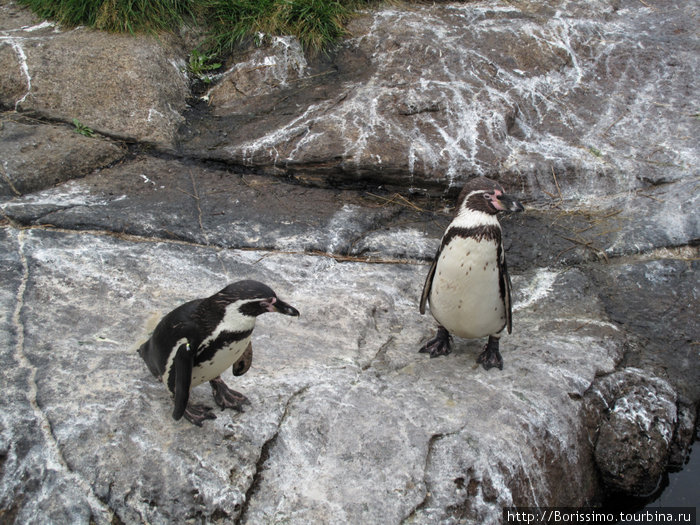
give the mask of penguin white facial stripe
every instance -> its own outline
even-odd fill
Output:
[[[463,208],[451,224],[449,228],[457,227],[464,228],[472,228],[482,226],[496,226],[500,228],[500,225],[496,216],[485,213],[481,211],[477,211],[467,208]]]
[[[221,333],[225,331],[230,332],[238,332],[250,330],[252,331],[255,326],[256,317],[252,316],[246,315],[239,310],[243,305],[261,301],[257,299],[241,300],[237,301],[226,306],[225,312],[223,317],[212,333],[200,343],[200,348],[208,346],[213,341],[217,339]]]

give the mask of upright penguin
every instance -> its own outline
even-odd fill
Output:
[[[296,317],[300,313],[292,306],[277,298],[273,290],[263,283],[251,280],[244,280],[229,285],[211,297],[190,301],[178,307],[169,313],[159,322],[150,338],[139,349],[139,353],[154,376],[163,382],[174,396],[173,418],[178,421],[183,415],[189,421],[201,427],[204,420],[216,417],[206,405],[188,404],[190,389],[206,381],[210,383],[216,403],[222,408],[231,408],[241,411],[242,405],[249,402],[245,396],[228,388],[220,376],[230,366],[235,376],[243,375],[250,367],[252,360],[251,338],[257,316],[267,312],[276,312]]]
[[[430,304],[430,312],[439,324],[436,336],[425,344],[419,351],[434,357],[450,354],[451,333],[469,339],[489,336],[487,344],[477,360],[487,370],[493,367],[503,368],[503,361],[499,351],[499,340],[504,328],[511,332],[511,284],[507,269],[501,234],[501,227],[495,214],[501,211],[524,211],[521,203],[506,195],[502,187],[497,182],[480,176],[468,182],[459,195],[455,216],[443,235],[441,243],[427,275],[420,303],[420,313],[424,314],[427,300]]]

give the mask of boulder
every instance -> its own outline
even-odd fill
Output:
[[[298,523],[337,521],[398,523],[408,519],[434,524],[458,515],[485,523],[500,523],[502,506],[538,504],[582,505],[597,492],[595,469],[585,436],[582,397],[597,375],[612,373],[621,356],[622,331],[605,320],[600,301],[584,292],[589,280],[581,271],[537,271],[514,276],[516,329],[501,344],[507,367],[496,373],[473,367],[482,342],[458,340],[448,359],[431,359],[416,351],[434,330],[433,320],[418,313],[416,304],[428,265],[341,263],[327,257],[248,250],[217,250],[201,245],[79,232],[2,228],[3,291],[0,295],[0,326],[6,334],[7,350],[0,355],[6,373],[4,391],[7,402],[0,439],[0,508],[19,522],[109,523],[114,521],[254,523],[282,520]],[[245,376],[223,378],[253,401],[246,412],[216,411],[217,419],[200,428],[171,418],[172,399],[162,384],[153,379],[136,351],[160,317],[182,301],[211,294],[227,282],[251,277],[268,283],[302,313],[298,320],[274,315],[260,317],[253,339],[253,366]],[[210,389],[206,385],[191,392],[195,402],[212,404]]]
[[[593,411],[601,415],[595,443],[595,460],[603,481],[612,491],[638,497],[649,496],[658,487],[665,470],[678,418],[676,403],[678,395],[667,382],[639,369],[627,368],[616,372],[598,381],[588,395],[589,403],[596,406]]]

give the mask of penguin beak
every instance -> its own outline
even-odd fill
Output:
[[[524,211],[524,207],[520,202],[505,194],[501,194],[493,201],[496,208],[500,211],[520,212]]]
[[[268,312],[275,312],[295,317],[299,316],[299,311],[287,303],[277,298],[272,298],[266,301],[267,307]]]

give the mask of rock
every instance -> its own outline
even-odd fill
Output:
[[[450,219],[452,208],[437,208],[453,201],[404,197],[379,190],[364,192],[307,187],[262,176],[236,173],[224,167],[198,165],[173,159],[168,160],[144,157],[96,172],[82,180],[2,204],[3,212],[22,224],[52,224],[67,228],[102,229],[138,235],[154,235],[230,248],[267,248],[283,250],[317,250],[342,255],[382,258],[428,260],[434,255],[441,236]],[[693,198],[676,206],[679,215],[673,214],[669,188],[659,188],[647,195],[655,198],[630,197],[624,208],[604,208],[605,201],[600,202],[601,209],[582,208],[570,211],[527,206],[528,213],[503,217],[509,267],[521,271],[535,266],[574,265],[586,261],[603,261],[620,256],[686,243],[700,233],[695,216],[691,211]],[[695,293],[693,287],[685,284],[674,293]],[[658,198],[669,204],[658,207],[644,205]],[[692,186],[691,180],[674,185],[684,191]],[[323,227],[325,233],[309,235],[308,230]],[[618,286],[616,281],[604,283],[604,291]],[[154,198],[163,201],[157,206],[151,205]],[[637,228],[640,221],[647,227]]]
[[[9,351],[2,354],[9,405],[4,412],[0,448],[4,463],[0,485],[0,503],[22,522],[47,519],[71,523],[220,521],[252,523],[277,519],[295,522],[352,521],[398,523],[407,518],[433,523],[458,515],[498,524],[503,505],[544,503],[581,505],[596,493],[595,470],[584,435],[581,398],[597,375],[611,373],[620,357],[621,331],[606,321],[599,301],[584,292],[588,281],[584,273],[541,271],[514,277],[516,329],[501,345],[507,367],[497,375],[472,367],[482,342],[457,340],[450,359],[428,359],[416,351],[434,329],[432,320],[419,314],[416,307],[427,265],[340,263],[326,257],[254,251],[218,250],[190,244],[75,232],[3,229],[3,286],[0,325],[8,333]],[[301,318],[261,317],[255,334],[253,367],[244,377],[224,379],[251,398],[252,406],[244,413],[224,411],[202,429],[171,419],[169,393],[152,378],[135,351],[164,312],[186,299],[206,295],[226,282],[245,277],[266,281],[301,311]],[[192,391],[196,402],[212,403],[208,387]]]
[[[678,421],[672,443],[668,460],[668,469],[672,471],[680,471],[687,463],[695,436],[694,436],[697,423],[697,406],[686,398],[680,397],[677,404]]]
[[[141,35],[117,35],[81,28],[66,31],[58,30],[54,25],[36,22],[33,26],[0,30],[0,64],[4,65],[0,74],[0,106],[37,116],[70,122],[74,119],[100,133],[118,138],[156,144],[165,149],[171,149],[177,128],[183,121],[182,115],[189,92],[183,52],[165,39]],[[17,8],[11,4],[0,6],[3,13],[13,13]]]
[[[350,254],[355,243],[367,232],[374,231],[399,213],[398,207],[384,207],[376,200],[349,191],[308,188],[254,175],[242,175],[214,167],[203,167],[170,160],[144,158],[99,171],[83,179],[0,205],[6,215],[21,224],[52,224],[71,229],[101,229],[134,235],[174,239],[227,248],[264,248],[299,252],[310,251],[339,254]],[[392,257],[395,253],[386,246],[377,256]]]
[[[0,195],[15,196],[38,191],[71,179],[82,177],[96,169],[107,166],[124,157],[126,151],[110,141],[82,136],[65,126],[38,125],[25,123],[15,114],[6,114],[0,118],[0,158],[4,159],[0,164]]]
[[[351,22],[352,36],[330,63],[310,61],[294,86],[272,88],[239,105],[227,102],[238,97],[234,84],[225,82],[212,88],[211,112],[214,116],[195,114],[183,130],[181,151],[192,155],[248,165],[274,173],[314,173],[333,180],[366,181],[432,191],[460,186],[472,174],[501,177],[506,186],[522,187],[535,196],[562,195],[568,202],[629,192],[649,186],[673,182],[689,176],[698,159],[694,138],[699,133],[693,105],[698,59],[694,49],[691,3],[674,4],[667,9],[654,9],[637,4],[612,5],[606,2],[570,2],[562,9],[559,2],[508,4],[488,2],[415,6],[409,9],[381,8]]]
[[[678,393],[696,403],[700,400],[700,371],[696,343],[700,338],[697,320],[698,288],[697,283],[698,261],[698,249],[689,247],[677,250],[662,250],[637,260],[618,260],[602,267],[594,268],[591,274],[610,319],[626,329],[630,336],[630,344],[625,357],[625,366],[644,369],[673,384]]]
[[[0,521],[75,523],[259,523],[264,522],[501,523],[503,506],[576,506],[596,504],[607,487],[638,493],[669,464],[676,469],[685,457],[700,396],[697,322],[697,153],[693,99],[696,59],[687,4],[654,9],[635,2],[454,3],[378,9],[353,21],[354,36],[331,57],[302,57],[290,39],[278,39],[231,63],[205,102],[190,107],[174,142],[186,89],[178,44],[75,30],[61,33],[9,2],[0,2],[0,96],[5,107],[2,148],[2,180],[17,165],[28,183],[37,170],[45,183],[0,196],[0,339],[7,342],[0,356],[5,404],[0,415]],[[456,340],[451,356],[430,360],[416,351],[435,331],[434,321],[416,310],[423,281],[465,175],[491,173],[526,203],[527,212],[502,219],[514,291],[514,332],[502,340],[505,370],[487,372],[473,365],[484,341]],[[244,377],[224,379],[253,401],[245,413],[222,411],[202,429],[170,419],[170,394],[152,378],[135,351],[164,313],[188,299],[208,295],[232,280],[249,277],[265,281],[302,311],[299,319],[263,315],[255,332],[253,367]],[[136,138],[127,155],[105,138],[80,138],[66,123],[73,117],[105,134]],[[153,125],[139,116],[171,106],[172,118]],[[30,133],[40,154],[28,165],[21,133]],[[99,51],[89,67],[76,61],[83,44]],[[192,391],[195,402],[213,403],[207,386]],[[82,74],[91,82],[72,90],[62,81]],[[110,49],[125,69],[115,77],[111,58],[99,53]],[[41,161],[58,168],[62,183],[43,173]],[[117,111],[106,94],[125,88]],[[62,64],[39,66],[38,60],[53,57]],[[14,109],[41,115],[30,122]],[[100,128],[85,117],[105,118]],[[163,153],[175,145],[184,156]],[[123,118],[135,103],[133,122]]]
[[[639,369],[627,368],[600,379],[588,395],[589,405],[595,406],[594,411],[602,415],[595,443],[595,460],[604,483],[613,491],[637,497],[649,496],[658,486],[662,476],[665,472],[678,415],[676,406],[677,394],[667,382]]]
[[[268,37],[258,46],[251,48],[245,56],[234,55],[229,70],[216,76],[218,83],[208,91],[205,96],[214,109],[214,114],[227,114],[246,104],[248,99],[282,89],[303,76],[308,65],[302,47],[295,37]]]

